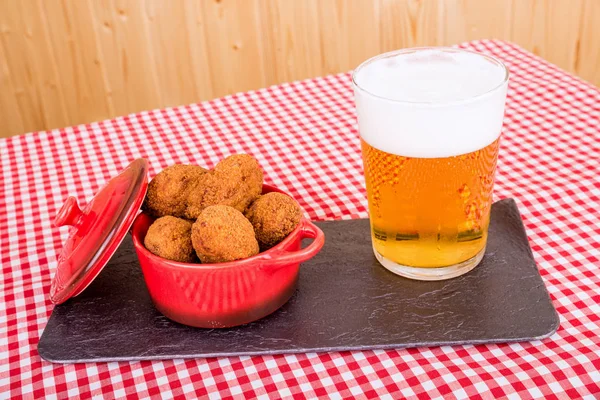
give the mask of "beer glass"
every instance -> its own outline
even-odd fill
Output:
[[[371,236],[375,256],[384,267],[401,276],[422,280],[440,280],[462,275],[477,266],[483,257],[487,240],[493,185],[508,83],[508,69],[499,61],[486,55],[454,48],[415,48],[386,53],[367,60],[356,69],[352,76],[357,112],[371,225]]]

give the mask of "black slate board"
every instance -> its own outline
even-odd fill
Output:
[[[101,274],[82,294],[55,308],[38,345],[38,352],[45,360],[63,363],[98,361],[163,359],[218,356],[349,350],[525,341],[544,338],[557,331],[559,320],[534,262],[517,206],[513,200],[507,199],[494,204],[486,254],[481,264],[468,274],[446,281],[420,282],[398,277],[380,266],[372,254],[368,220],[335,221],[318,223],[326,235],[326,244],[318,256],[302,265],[297,292],[283,308],[262,320],[243,326],[224,330],[191,328],[172,322],[155,310],[148,295],[131,241],[128,236]]]

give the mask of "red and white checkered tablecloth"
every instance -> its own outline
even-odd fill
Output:
[[[209,166],[233,152],[252,153],[264,167],[266,180],[292,194],[314,220],[367,218],[366,198],[349,73],[281,85],[192,105],[135,114],[107,121],[0,140],[1,167],[0,182],[0,398],[126,397],[183,397],[286,398],[319,397],[440,398],[452,393],[456,398],[600,398],[600,90],[512,44],[498,41],[476,41],[461,46],[496,56],[509,66],[511,77],[495,190],[495,198],[515,197],[522,213],[536,261],[560,317],[561,327],[550,339],[528,343],[292,355],[56,365],[41,360],[35,348],[53,308],[47,297],[58,254],[67,231],[51,228],[51,222],[68,194],[81,200],[90,199],[100,186],[138,156],[150,160],[153,175],[171,163],[192,163]]]

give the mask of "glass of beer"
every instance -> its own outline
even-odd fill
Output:
[[[492,199],[492,192],[508,83],[508,69],[499,61],[486,55],[455,48],[413,48],[382,54],[366,61],[355,70],[352,77],[356,104],[370,217],[372,243],[376,258],[387,269],[404,277],[421,280],[442,280],[462,275],[478,265],[485,252]]]

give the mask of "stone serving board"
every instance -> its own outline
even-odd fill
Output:
[[[369,220],[334,221],[317,223],[326,234],[326,244],[318,255],[301,266],[297,292],[280,310],[257,322],[230,329],[202,329],[189,327],[170,321],[155,309],[148,294],[130,237],[126,238],[105,269],[83,293],[61,305],[55,307],[38,345],[38,352],[43,359],[59,363],[142,360],[376,349],[526,341],[543,339],[557,331],[559,320],[534,261],[518,209],[511,198],[493,204],[487,251],[482,263],[466,275],[445,281],[429,282],[415,281],[396,276],[379,265],[372,253]]]

